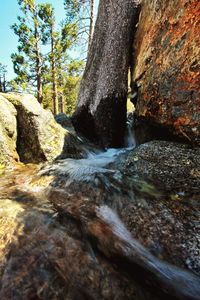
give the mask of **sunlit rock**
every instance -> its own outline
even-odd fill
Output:
[[[57,158],[70,157],[76,158],[84,156],[84,149],[80,147],[80,142],[77,137],[60,126],[54,119],[53,115],[50,111],[44,110],[33,95],[24,94],[6,93],[4,96],[8,101],[14,105],[17,111],[17,127],[18,131],[17,146],[17,150],[21,161],[27,163],[36,163],[44,161],[51,161]]]
[[[19,159],[18,156],[16,149],[17,133],[17,125],[16,118],[17,112],[15,108],[6,98],[1,95],[0,96],[0,168],[2,168],[7,165],[11,164]]]

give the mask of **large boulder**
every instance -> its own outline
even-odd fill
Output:
[[[61,127],[55,120],[51,112],[43,109],[34,96],[26,94],[7,93],[3,95],[8,101],[14,105],[17,111],[17,127],[18,131],[17,150],[21,161],[27,163],[36,163],[44,161],[51,161],[59,157],[68,157],[79,158],[83,156],[82,150],[80,147],[80,141],[68,131]]]
[[[7,165],[11,164],[15,161],[18,161],[19,157],[16,151],[17,129],[16,122],[16,115],[17,113],[15,107],[7,100],[1,95],[0,96],[0,169]]]
[[[199,73],[199,67],[198,58],[200,54],[199,40],[200,25],[199,18],[200,4],[198,0],[171,0],[167,1],[153,0],[143,0],[140,18],[134,44],[134,70],[133,79],[137,84],[139,88],[139,98],[136,111],[137,116],[144,118],[145,120],[168,129],[177,135],[189,141],[200,144],[200,96]]]

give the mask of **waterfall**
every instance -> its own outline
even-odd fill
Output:
[[[133,127],[133,116],[128,114],[127,119],[127,126],[125,140],[125,147],[130,148],[135,148],[136,146],[136,141],[134,132]]]

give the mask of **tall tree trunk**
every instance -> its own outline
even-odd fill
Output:
[[[95,4],[95,0],[90,0],[90,21],[89,36],[88,49],[88,53],[91,45],[91,44],[94,31],[94,16]]]
[[[63,113],[64,113],[64,105],[65,107],[64,102],[64,98],[62,94],[60,96],[60,112]]]
[[[3,92],[6,92],[6,70],[3,75]]]
[[[42,61],[40,49],[40,36],[38,30],[38,19],[37,10],[38,9],[34,8],[34,29],[35,45],[36,63],[36,71],[37,89],[37,99],[39,103],[42,103],[43,99],[43,95],[42,80]]]
[[[2,81],[2,77],[0,75],[0,92],[3,92],[3,86]]]
[[[57,115],[59,111],[58,102],[57,82],[56,77],[56,71],[55,54],[55,41],[54,26],[54,22],[52,22],[51,29],[51,56],[52,74],[52,78],[53,96],[53,109],[54,115]]]
[[[106,147],[119,147],[123,146],[126,126],[126,110],[128,79],[128,71],[130,63],[130,53],[132,50],[133,32],[138,20],[139,12],[139,1],[135,0],[100,0],[99,10],[93,37],[85,70],[81,84],[78,99],[77,109],[72,118],[72,121],[76,129],[91,140],[96,141]]]

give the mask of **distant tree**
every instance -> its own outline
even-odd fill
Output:
[[[10,86],[15,89],[36,92],[38,100],[46,108],[50,108],[55,115],[66,110],[71,113],[75,105],[81,73],[83,70],[83,61],[71,59],[69,53],[76,43],[79,37],[78,15],[80,12],[76,5],[73,10],[71,6],[65,7],[66,13],[66,19],[57,27],[53,5],[46,3],[36,4],[36,0],[18,0],[23,16],[18,17],[18,23],[13,25],[12,28],[18,37],[19,44],[17,53],[13,53],[11,57],[13,61],[14,70],[17,75],[14,81],[11,82]]]
[[[50,58],[51,70],[51,76],[50,80],[52,83],[52,89],[53,107],[53,111],[55,115],[57,114],[59,109],[58,106],[58,98],[57,85],[57,81],[56,58],[57,60],[56,54],[57,42],[58,44],[60,38],[59,33],[60,32],[56,32],[55,25],[55,15],[53,6],[50,4],[46,3],[40,5],[39,16],[42,22],[41,27],[41,28],[43,35],[43,43],[46,44],[50,43],[51,47],[49,58]]]
[[[81,78],[83,72],[84,66],[84,62],[79,60],[71,60],[68,64],[66,69],[63,75],[63,90],[61,94],[63,95],[64,105],[63,109],[68,115],[72,115],[75,109],[76,105],[77,97],[79,89]]]
[[[6,66],[1,63],[0,64],[0,92],[6,92],[6,87],[7,83],[6,78],[7,69]]]
[[[83,48],[86,48],[88,53],[90,47],[93,35],[94,30],[95,12],[95,5],[97,1],[98,0],[64,0],[65,7],[66,13],[66,20],[70,19],[71,21],[72,16],[77,28],[79,38],[79,42],[83,45]]]
[[[73,65],[76,70],[82,66],[81,62],[74,61],[69,58],[68,52],[76,41],[78,35],[77,26],[75,22],[75,13],[71,11],[68,11],[68,18],[64,21],[62,23],[59,29],[56,28],[55,16],[54,9],[51,4],[41,4],[40,9],[39,16],[42,21],[43,43],[50,44],[50,55],[49,53],[48,58],[51,68],[51,77],[49,78],[52,84],[52,88],[51,95],[53,99],[53,104],[52,108],[55,115],[59,112],[63,112],[65,108],[65,99],[64,92],[66,92],[66,82],[68,81],[67,76],[73,77],[68,71]],[[78,82],[77,72],[74,79],[74,90],[75,88],[75,82]],[[77,88],[75,93],[71,86],[69,88],[72,94],[76,94]],[[49,87],[44,90],[46,91],[49,90]],[[71,106],[75,107],[75,104]]]
[[[37,5],[34,0],[17,0],[23,16],[18,16],[18,23],[16,23],[11,27],[16,35],[18,36],[18,40],[19,44],[18,49],[18,53],[13,53],[11,57],[14,65],[14,70],[17,75],[16,81],[23,83],[27,82],[33,86],[37,85],[36,86],[37,92],[37,98],[40,104],[42,103],[43,97],[42,85],[43,65],[43,56],[41,51],[41,47],[43,40],[43,33],[41,29],[39,16],[40,12],[40,5]]]

